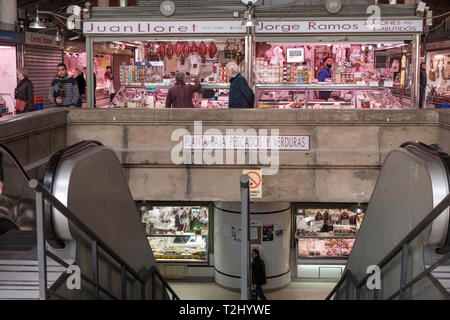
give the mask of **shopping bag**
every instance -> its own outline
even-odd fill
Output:
[[[20,112],[23,112],[25,108],[27,103],[25,101],[18,99],[16,101],[15,109]]]

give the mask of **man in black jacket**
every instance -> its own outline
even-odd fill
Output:
[[[254,94],[252,90],[249,86],[246,80],[239,72],[239,68],[236,63],[231,62],[226,65],[226,71],[230,79],[229,105],[229,108],[254,108]]]
[[[425,94],[425,90],[427,86],[427,80],[426,67],[426,63],[424,62],[421,63],[420,74],[420,82],[419,101],[419,108],[423,108],[423,103]]]
[[[252,289],[256,290],[256,295],[262,300],[268,300],[265,296],[263,291],[262,286],[267,283],[266,276],[265,264],[263,260],[260,256],[259,249],[252,249],[251,256],[253,260],[251,264],[251,269]]]

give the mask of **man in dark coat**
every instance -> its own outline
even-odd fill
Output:
[[[86,81],[85,81],[83,72],[78,69],[75,69],[74,75],[77,82],[78,87],[79,91],[79,98],[76,106],[81,108],[82,106],[82,96],[85,95],[86,91]]]
[[[266,276],[265,264],[263,260],[260,256],[259,249],[252,249],[251,256],[253,260],[251,264],[251,269],[252,289],[256,290],[256,295],[262,300],[268,300],[265,296],[263,291],[262,286],[267,283]]]
[[[239,68],[236,63],[231,62],[226,65],[226,71],[230,79],[229,105],[229,108],[254,108],[254,94],[252,90],[249,86],[246,79],[239,73]]]
[[[166,99],[166,103],[165,108],[194,108],[192,101],[194,91],[195,92],[199,92],[201,89],[201,83],[196,77],[194,85],[184,83],[185,73],[180,72],[176,74],[176,82],[175,86],[169,89],[168,94]]]
[[[19,81],[19,82],[15,90],[15,99],[25,101],[26,105],[23,112],[16,110],[16,114],[30,112],[35,110],[34,99],[34,88],[32,82],[28,79],[27,75],[27,71],[25,69],[21,69],[17,72]]]
[[[427,82],[426,63],[424,62],[421,63],[420,74],[420,82],[419,101],[419,108],[423,108],[423,104],[425,96],[425,91],[427,86]]]
[[[96,95],[97,81],[95,72],[93,72],[93,76],[94,92],[94,107],[96,107]],[[87,79],[87,69],[85,66],[83,69],[83,72],[85,76],[85,82]]]

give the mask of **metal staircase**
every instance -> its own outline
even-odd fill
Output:
[[[160,274],[141,224],[137,210],[118,161],[113,151],[94,141],[84,141],[57,152],[50,158],[44,179],[44,185],[34,179],[30,179],[13,154],[5,147],[0,144],[0,176],[4,180],[3,193],[0,198],[0,299],[123,299],[180,299]],[[81,288],[70,289],[67,283],[72,274],[71,266],[78,267]],[[83,185],[81,177],[91,177],[90,186]],[[76,204],[88,205],[82,211]],[[91,192],[90,187],[97,191]]]

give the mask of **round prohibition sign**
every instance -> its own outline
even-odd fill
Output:
[[[250,189],[254,189],[259,187],[261,184],[262,180],[260,174],[254,171],[250,171],[246,173],[249,178],[250,182]]]

